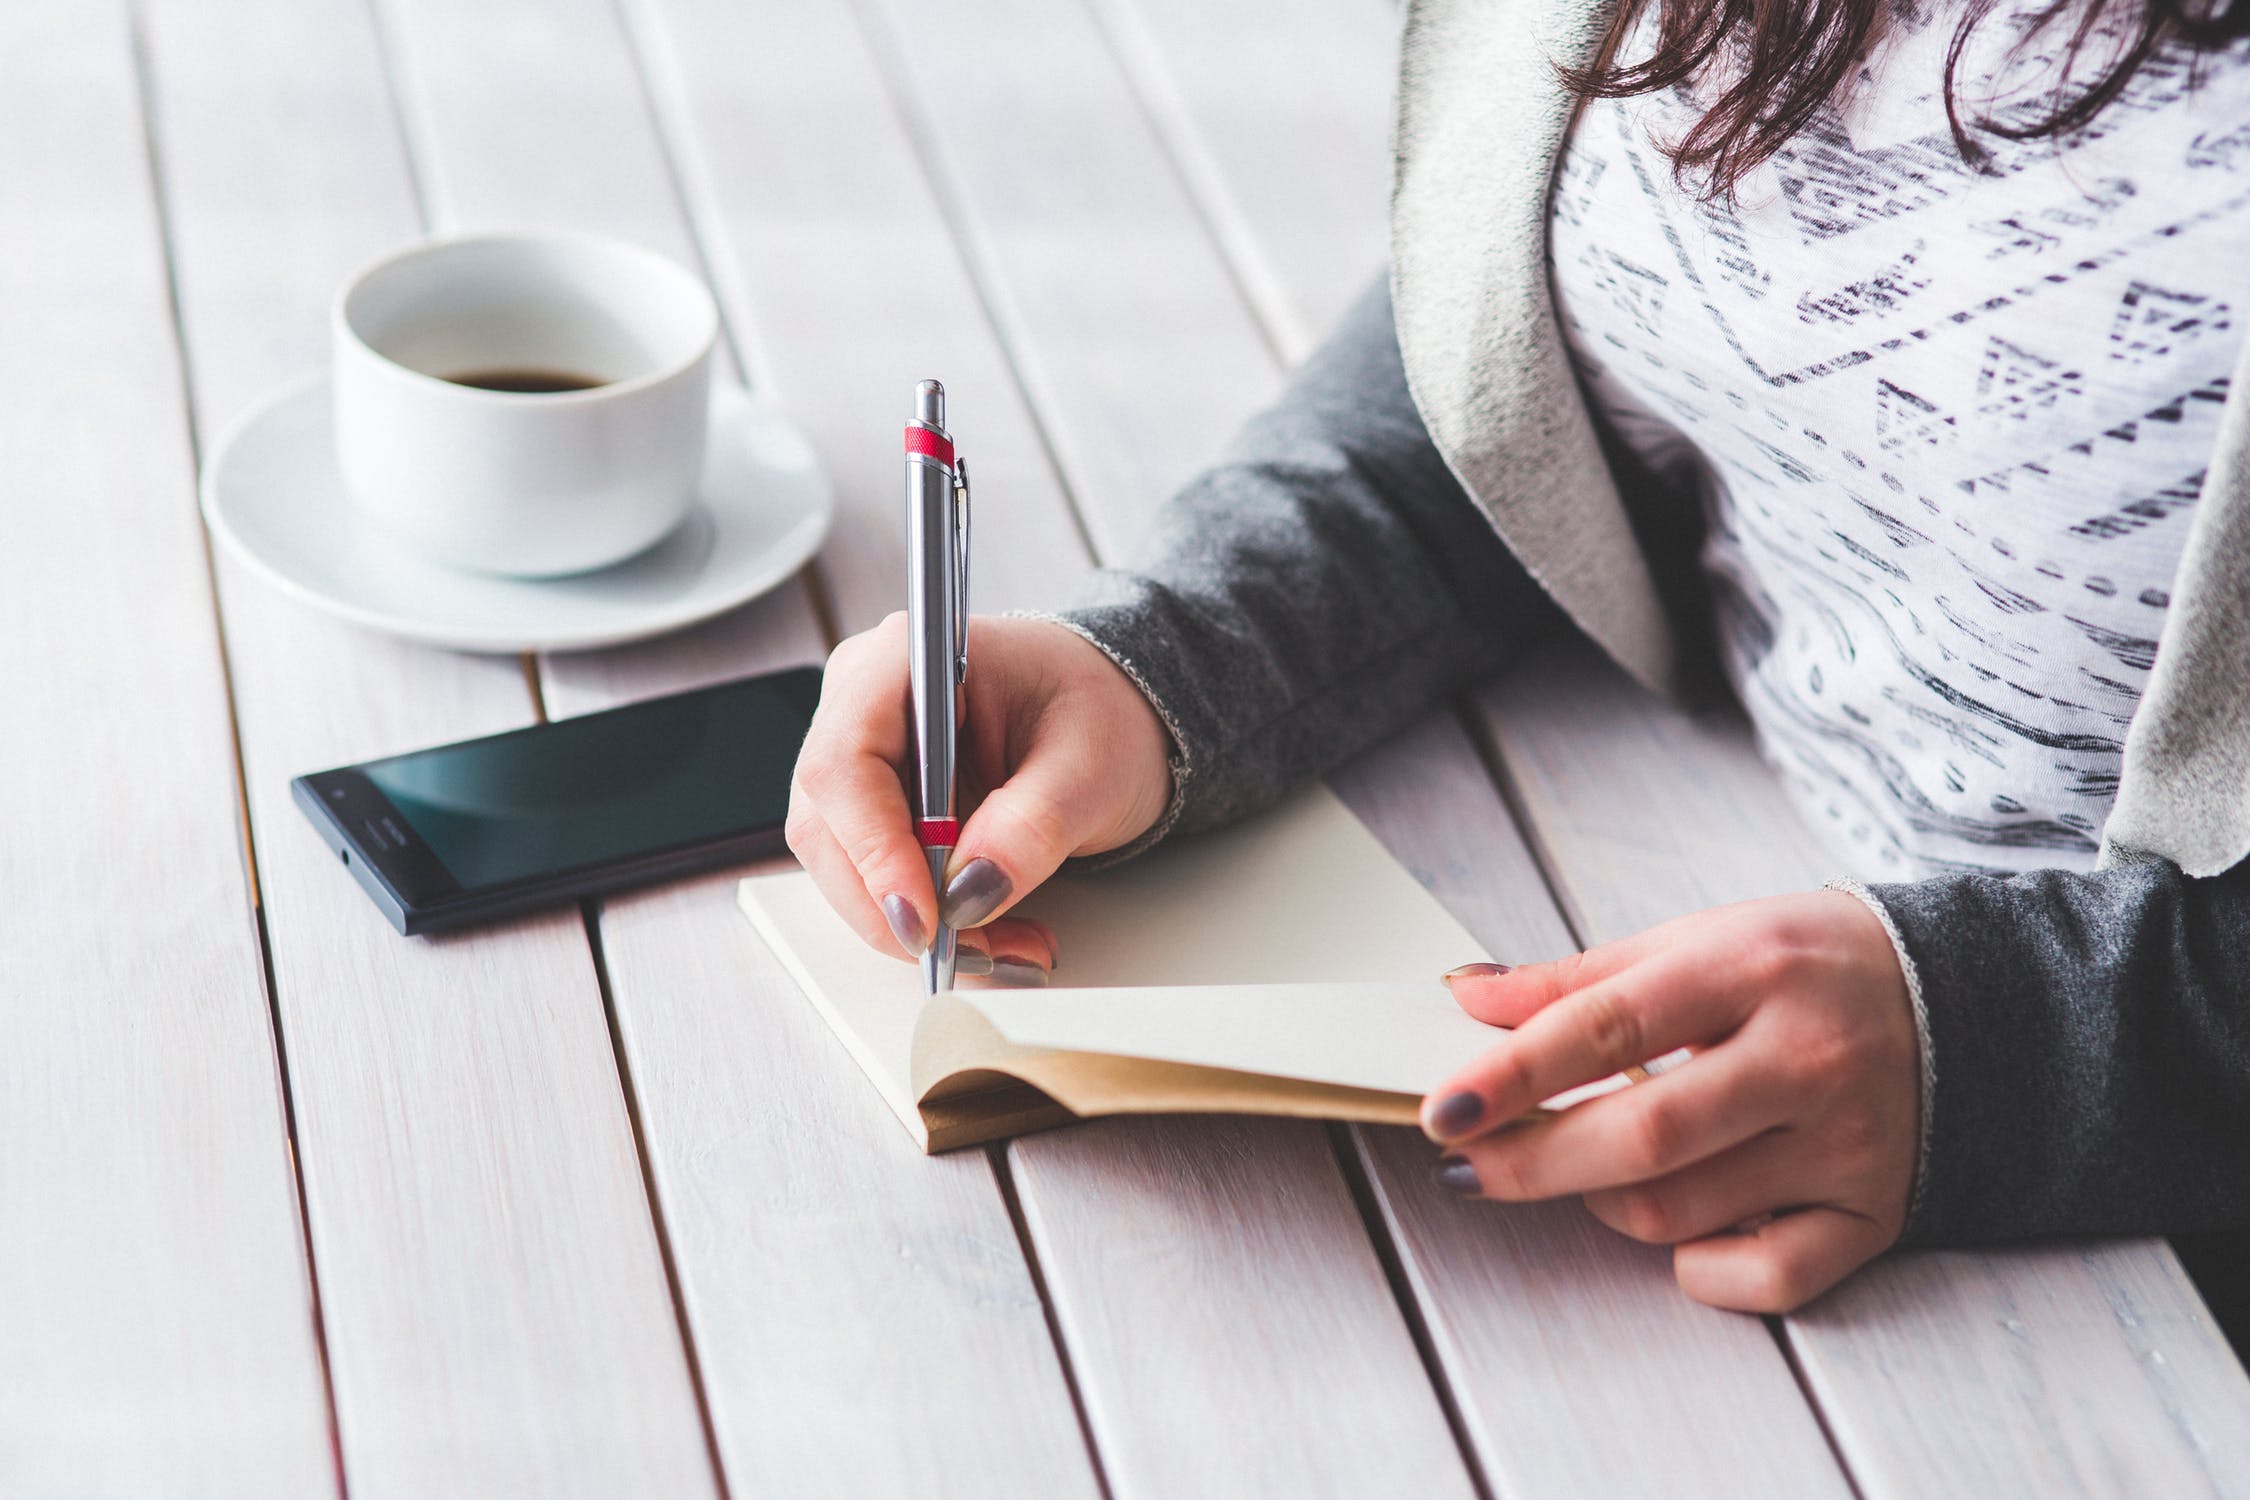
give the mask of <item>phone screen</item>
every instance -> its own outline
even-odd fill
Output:
[[[460,887],[475,891],[588,867],[597,867],[778,828],[785,819],[792,768],[818,694],[819,670],[810,668],[726,684],[481,739],[370,762],[354,768],[380,791]]]

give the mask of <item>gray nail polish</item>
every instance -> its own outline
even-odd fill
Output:
[[[909,956],[919,956],[927,946],[927,936],[918,911],[903,895],[892,893],[881,900],[881,910],[894,937]]]
[[[963,946],[957,949],[955,971],[958,976],[979,977],[992,975],[994,969],[994,962],[990,954],[981,950]]]
[[[1448,1158],[1440,1163],[1435,1170],[1433,1176],[1438,1185],[1458,1194],[1475,1195],[1481,1190],[1475,1169],[1471,1163],[1462,1158]]]
[[[1431,1125],[1439,1136],[1449,1138],[1464,1134],[1477,1124],[1484,1111],[1484,1101],[1473,1092],[1461,1091],[1445,1096],[1431,1112]]]
[[[992,916],[1012,892],[1012,884],[1007,875],[989,859],[979,857],[970,861],[948,881],[940,900],[940,919],[955,928],[975,927]]]
[[[1512,966],[1496,962],[1480,961],[1459,966],[1446,972],[1442,977],[1443,981],[1449,984],[1458,979],[1477,977],[1496,977],[1512,972]]]
[[[1008,957],[993,959],[990,978],[994,985],[1008,987],[1046,987],[1049,982],[1048,972],[1034,962]]]

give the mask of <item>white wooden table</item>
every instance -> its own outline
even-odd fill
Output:
[[[1428,1183],[1429,1148],[1406,1132],[1202,1119],[1113,1122],[922,1160],[730,905],[725,875],[443,942],[395,938],[288,804],[292,774],[803,660],[892,607],[903,565],[892,506],[901,393],[940,371],[980,462],[979,605],[1049,603],[1226,439],[1381,262],[1391,11],[1374,0],[404,0],[8,0],[0,18],[0,1087],[0,1495],[1251,1495],[2250,1495],[2250,1384],[2160,1242],[1892,1257],[1797,1318],[1758,1321],[1684,1302],[1660,1253],[1609,1235],[1572,1203],[1513,1210],[1455,1202]],[[207,551],[193,500],[200,447],[265,390],[323,360],[327,296],[355,264],[426,231],[561,226],[635,239],[707,272],[724,306],[733,368],[808,426],[841,487],[840,525],[819,566],[763,602],[690,634],[611,654],[516,661],[412,649],[327,621]],[[1420,727],[1337,778],[1353,806],[1499,956],[1546,957],[1715,900],[1806,885],[1825,871],[1734,724],[1684,720],[1566,651]]]

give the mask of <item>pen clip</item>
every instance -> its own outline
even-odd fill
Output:
[[[954,463],[954,505],[952,530],[955,551],[954,650],[956,683],[964,682],[966,677],[969,592],[968,588],[970,508],[969,478],[964,459],[957,456]]]

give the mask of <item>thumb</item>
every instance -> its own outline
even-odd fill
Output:
[[[1043,882],[1094,833],[1097,798],[1089,794],[1089,774],[1072,754],[1051,752],[1029,756],[1006,781],[987,795],[965,823],[938,901],[941,920],[957,928],[980,926],[1005,911]]]

